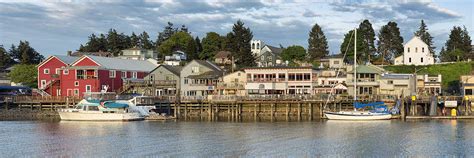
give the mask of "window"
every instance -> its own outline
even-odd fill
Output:
[[[55,69],[55,74],[59,74],[58,75],[60,74],[60,69],[58,68]]]
[[[69,70],[68,69],[64,69],[63,72],[64,76],[65,75],[69,74]]]
[[[114,70],[110,70],[109,73],[109,77],[111,78],[115,78],[116,76],[116,71]]]
[[[411,58],[409,58],[409,63],[411,63]]]
[[[195,66],[197,67],[192,67],[192,73],[199,73],[199,67]]]
[[[260,45],[261,44],[257,43],[257,49],[260,49]]]
[[[132,72],[132,77],[133,79],[137,79],[137,72]]]
[[[79,82],[77,81],[75,81],[74,84],[76,87],[79,86]]]
[[[421,63],[423,63],[423,56],[421,59]]]
[[[334,65],[338,65],[339,63],[339,61],[334,61],[333,63]]]
[[[415,48],[415,53],[419,52],[418,51],[418,48],[416,46]]]
[[[48,69],[44,69],[44,74],[49,74],[50,70]]]
[[[422,51],[424,54],[424,47],[422,47]]]
[[[410,53],[410,47],[408,47],[407,50],[408,53]]]
[[[389,80],[388,83],[389,84],[393,84],[393,80]]]
[[[78,89],[74,89],[74,95],[77,96],[79,95],[79,90]]]
[[[84,79],[85,73],[84,75],[84,70],[76,70],[76,79]]]
[[[43,87],[46,86],[46,80],[41,80],[41,87],[45,88]]]
[[[151,74],[150,76],[150,80],[153,81],[154,79],[155,74]],[[167,75],[166,80],[168,80],[168,76]]]
[[[85,86],[86,92],[91,92],[91,85],[87,85]]]
[[[289,81],[295,81],[296,79],[296,75],[294,74],[288,74],[289,76]]]
[[[465,95],[472,95],[473,93],[472,94],[472,89],[465,89]]]
[[[121,78],[127,78],[127,72],[126,71],[122,71],[121,74]]]
[[[186,78],[185,77],[184,84],[188,84],[188,79]]]
[[[280,73],[278,77],[280,79],[284,80],[286,77],[284,73]]]
[[[309,73],[305,73],[303,77],[303,80],[308,81],[310,81],[311,75]]]
[[[252,49],[255,49],[255,43],[252,43]]]
[[[237,72],[237,76],[241,76],[241,75],[240,71],[238,74]]]

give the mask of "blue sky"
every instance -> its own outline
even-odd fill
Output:
[[[473,14],[474,2],[469,0],[443,0],[439,1],[421,0],[388,0],[384,1],[370,0],[297,0],[293,1],[271,0],[252,1],[248,0],[143,0],[130,1],[112,0],[100,0],[36,1],[12,0],[0,0],[0,44],[8,48],[12,44],[18,44],[20,40],[27,40],[38,51],[46,56],[54,54],[64,54],[69,50],[77,50],[80,44],[85,43],[91,33],[106,33],[109,28],[114,28],[120,32],[128,34],[146,31],[150,34],[152,40],[156,39],[157,32],[161,31],[168,21],[178,26],[182,24],[187,25],[193,36],[204,37],[206,32],[213,31],[224,35],[230,31],[233,25],[239,18],[253,31],[254,39],[259,39],[268,44],[278,46],[300,45],[307,47],[308,33],[314,23],[318,23],[322,28],[328,39],[331,53],[339,53],[339,48],[345,33],[359,24],[364,19],[369,19],[376,32],[389,21],[394,21],[398,23],[405,42],[410,39],[419,26],[420,20],[424,19],[434,39],[437,51],[443,46],[448,37],[450,30],[453,26],[466,26],[472,38],[474,30]]]

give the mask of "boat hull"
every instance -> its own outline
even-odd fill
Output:
[[[358,112],[325,112],[326,117],[330,120],[387,120],[391,119],[392,115],[391,114],[381,113],[376,113]]]
[[[130,121],[143,120],[144,118],[137,113],[96,113],[76,112],[58,112],[60,116],[61,120],[70,121]]]

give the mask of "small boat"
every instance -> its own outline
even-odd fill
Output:
[[[76,121],[127,121],[142,120],[145,118],[138,111],[130,110],[128,104],[121,103],[113,101],[90,100],[84,99],[78,103],[75,108],[69,109],[62,109],[58,111],[60,116],[61,120]]]

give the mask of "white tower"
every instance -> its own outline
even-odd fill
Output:
[[[251,51],[254,56],[256,56],[260,55],[261,50],[264,45],[263,41],[259,40],[251,40]]]

